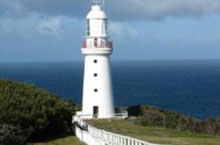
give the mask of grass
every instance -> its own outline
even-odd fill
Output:
[[[61,138],[48,141],[40,143],[35,143],[31,145],[85,145],[85,144],[81,142],[74,136],[67,136],[69,137],[65,137]]]
[[[178,145],[220,145],[220,136],[208,135],[204,134],[200,134],[189,132],[178,132],[170,129],[150,127],[138,125],[139,121],[139,120],[135,118],[131,119],[121,120],[94,120],[88,121],[90,124],[95,126],[101,129],[104,129],[112,132],[121,134],[133,137],[153,143],[165,144]]]

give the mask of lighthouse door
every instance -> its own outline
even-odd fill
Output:
[[[98,106],[94,106],[93,109],[93,114],[94,118],[98,118],[98,114],[99,110]]]
[[[97,38],[94,38],[94,46],[97,48],[98,45]]]

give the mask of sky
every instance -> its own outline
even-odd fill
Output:
[[[114,53],[111,59],[116,61],[137,60],[176,60],[181,59],[185,60],[202,59],[220,59],[220,0],[105,0],[105,10],[109,18],[109,31],[111,39],[114,41]],[[85,18],[92,4],[92,0],[0,0],[0,62],[49,62],[72,61],[82,61],[83,57],[80,50],[82,40],[85,34]]]

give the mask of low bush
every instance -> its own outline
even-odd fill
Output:
[[[25,138],[23,133],[21,129],[20,128],[9,125],[3,124],[5,125],[0,125],[0,145],[24,145],[26,142],[26,138]]]
[[[159,127],[164,127],[174,129],[178,131],[188,131],[201,133],[214,134],[220,134],[220,117],[219,119],[209,118],[208,119],[204,121],[194,118],[175,112],[170,111],[154,107],[141,105],[136,105],[138,106],[132,106],[128,108],[128,112],[129,116],[133,116],[140,117],[142,121],[142,125],[145,125]]]
[[[60,100],[58,96],[51,94],[47,91],[42,89],[38,89],[38,88],[32,85],[24,84],[12,81],[0,80],[0,124],[9,124],[16,127],[18,126],[28,140],[37,140],[40,138],[58,135],[63,134],[69,131],[71,126],[72,115],[74,114],[75,110],[74,104],[71,100],[67,101]]]

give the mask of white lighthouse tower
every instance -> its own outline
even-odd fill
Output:
[[[82,115],[91,115],[91,117],[100,118],[112,118],[115,114],[114,110],[113,95],[111,75],[110,62],[110,55],[112,54],[113,48],[112,42],[109,41],[108,30],[108,19],[104,11],[103,6],[103,0],[94,0],[91,10],[87,15],[87,19],[86,34],[85,39],[82,44],[82,53],[85,59],[84,70],[83,96],[83,104]]]

